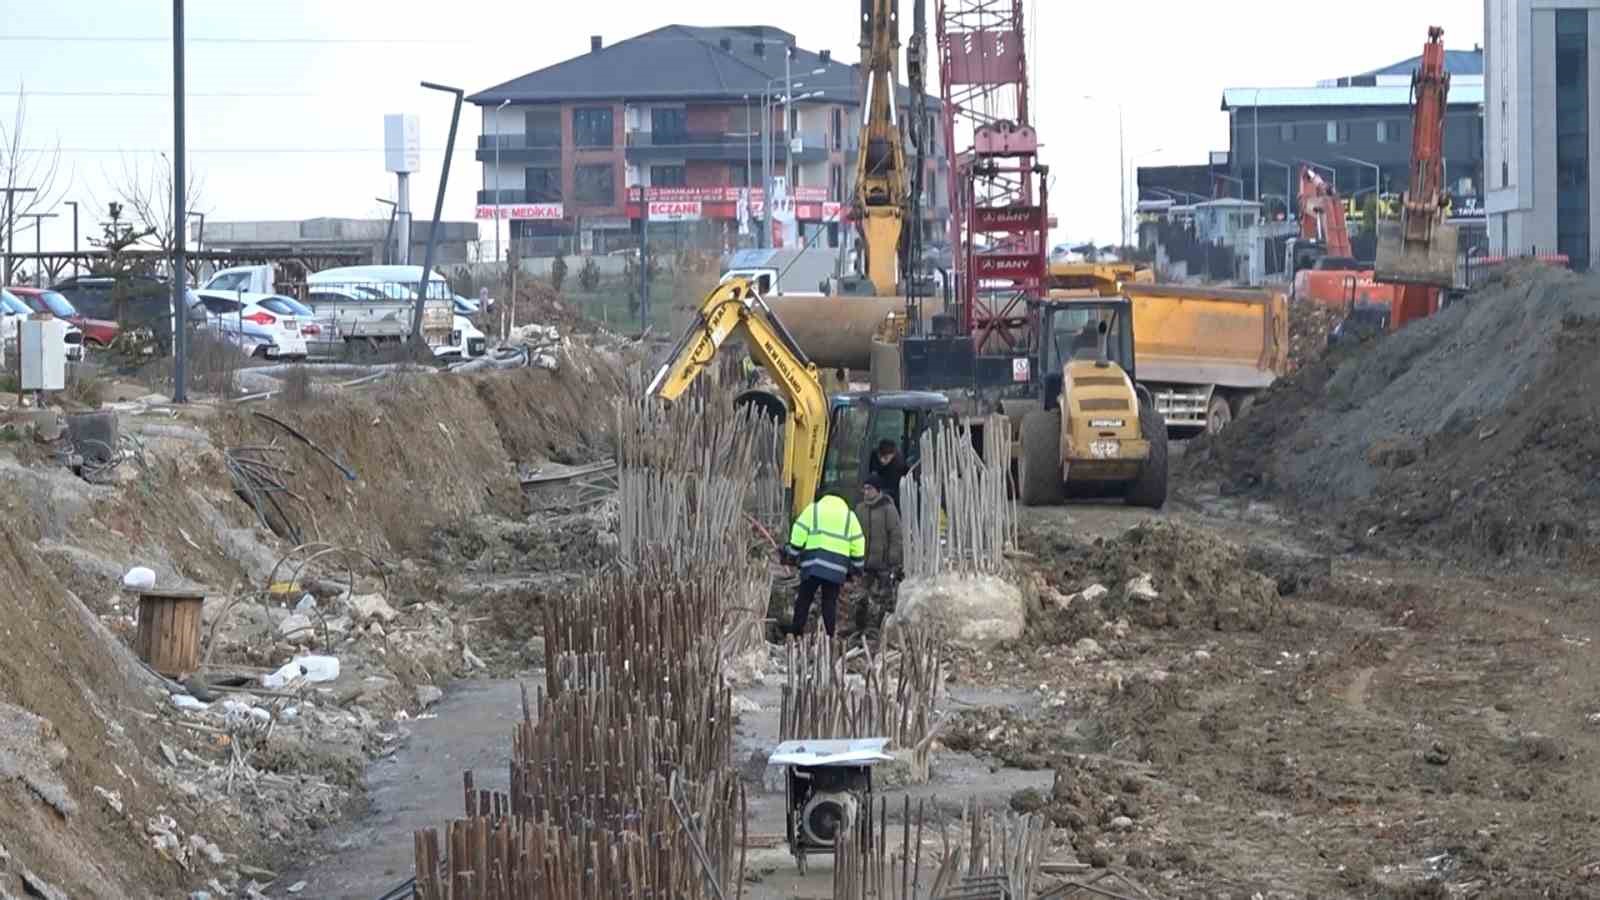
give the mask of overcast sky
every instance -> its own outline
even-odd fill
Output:
[[[204,181],[199,208],[216,221],[387,215],[374,197],[393,197],[393,178],[382,170],[382,116],[395,111],[421,116],[424,170],[412,180],[419,221],[431,211],[449,122],[450,98],[418,87],[422,79],[463,87],[468,94],[586,51],[590,34],[601,34],[608,44],[668,24],[769,24],[793,32],[802,47],[856,60],[857,0],[817,0],[803,4],[738,0],[276,0],[189,0],[186,6],[189,164]],[[1035,118],[1053,173],[1052,211],[1062,223],[1056,239],[1113,241],[1119,227],[1117,105],[1125,109],[1127,154],[1144,164],[1198,163],[1227,144],[1227,116],[1218,109],[1224,87],[1289,86],[1366,71],[1418,54],[1429,25],[1443,25],[1447,47],[1467,49],[1483,41],[1483,6],[1475,0],[1353,0],[1321,6],[1266,0],[1196,3],[1189,0],[1029,0]],[[0,116],[10,128],[19,83],[28,91],[25,145],[37,149],[61,147],[61,197],[83,202],[83,235],[92,235],[125,165],[149,167],[172,149],[170,2],[166,0],[0,0]],[[470,219],[482,169],[471,159],[481,120],[476,107],[465,106],[444,211],[446,219]],[[70,247],[70,209],[45,224],[46,247]],[[17,249],[33,249],[31,233]]]

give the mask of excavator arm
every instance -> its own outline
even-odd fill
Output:
[[[1409,185],[1403,194],[1400,221],[1380,222],[1376,260],[1376,274],[1379,281],[1413,286],[1452,287],[1454,282],[1459,237],[1456,228],[1445,223],[1449,202],[1448,187],[1445,181],[1443,144],[1450,78],[1446,69],[1442,27],[1431,27],[1412,81],[1413,131]],[[1430,314],[1433,301],[1432,292],[1406,290],[1405,309],[1395,318],[1395,326]]]
[[[900,246],[905,223],[909,179],[903,141],[896,120],[895,74],[898,62],[899,39],[898,0],[861,0],[861,53],[864,75],[862,146],[858,155],[852,211],[864,249],[864,273],[873,284],[878,296],[895,296],[900,266]]]
[[[1302,166],[1300,170],[1300,217],[1302,238],[1323,242],[1325,256],[1332,257],[1352,257],[1353,251],[1343,206],[1337,193],[1310,167]]]
[[[702,303],[696,317],[647,388],[647,395],[671,402],[679,399],[714,361],[725,343],[742,336],[753,357],[773,378],[787,403],[788,413],[784,420],[784,486],[791,491],[793,515],[799,515],[816,497],[822,474],[828,434],[828,402],[816,369],[763,300],[749,281],[735,278],[717,286]]]

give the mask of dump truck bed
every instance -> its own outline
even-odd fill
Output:
[[[1288,316],[1286,295],[1276,291],[1187,287],[1174,285],[1126,284],[1123,291],[1133,302],[1138,380],[1147,383],[1207,385],[1230,389],[1255,390],[1267,387],[1288,368]]]

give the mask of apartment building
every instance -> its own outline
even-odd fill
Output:
[[[602,253],[637,245],[639,219],[648,218],[652,241],[721,248],[756,245],[765,208],[763,148],[769,144],[778,191],[777,218],[790,223],[787,239],[834,247],[849,237],[848,208],[860,128],[858,67],[835,60],[830,52],[799,49],[790,33],[767,26],[708,28],[672,25],[609,46],[594,36],[588,52],[468,97],[481,110],[482,128],[476,155],[483,172],[476,213],[479,219],[509,221],[509,236],[523,254],[570,252]],[[941,130],[934,126],[935,142],[925,169],[925,233],[935,241],[947,231],[949,164]],[[910,94],[902,89],[901,107],[907,107]]]

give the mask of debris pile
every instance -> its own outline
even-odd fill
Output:
[[[1276,581],[1250,568],[1245,550],[1194,528],[1162,521],[1148,521],[1135,526],[1117,537],[1081,544],[1058,536],[1054,557],[1062,572],[1041,604],[1052,618],[1046,629],[1048,637],[1060,641],[1094,633],[1102,623],[1124,619],[1143,627],[1232,631],[1258,631],[1282,619],[1283,608]]]
[[[1197,442],[1185,464],[1192,476],[1218,478],[1224,491],[1272,492],[1327,509],[1349,539],[1392,548],[1396,537],[1462,557],[1562,559],[1591,564],[1600,530],[1600,493],[1591,474],[1600,454],[1600,401],[1592,388],[1600,379],[1600,280],[1538,265],[1524,265],[1496,275],[1462,301],[1391,336],[1320,359],[1265,394],[1255,407],[1248,426]]]
[[[1341,317],[1333,308],[1309,299],[1290,299],[1289,304],[1289,340],[1288,371],[1292,373],[1315,361],[1328,352],[1330,336]]]

